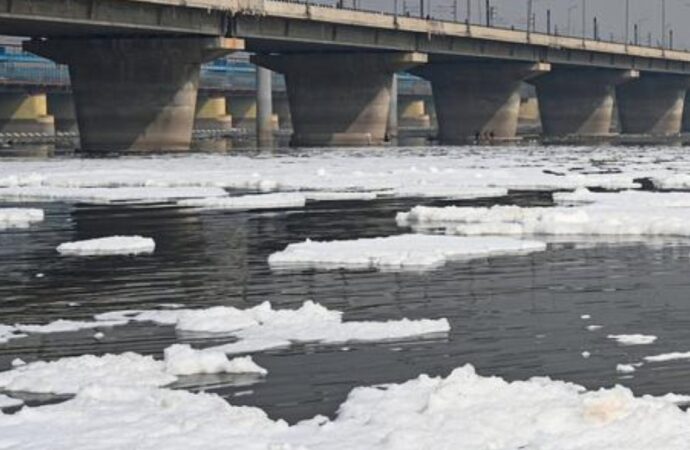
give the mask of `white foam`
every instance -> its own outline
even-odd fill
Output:
[[[10,397],[6,395],[0,394],[0,409],[20,406],[24,404],[23,400],[15,398]]]
[[[612,449],[641,450],[655,449],[686,450],[690,437],[690,416],[665,398],[635,397],[630,390],[620,387],[589,392],[577,385],[540,378],[523,381],[507,382],[499,378],[477,376],[470,365],[456,370],[446,378],[422,376],[404,383],[353,389],[333,419],[320,416],[291,425],[281,420],[272,420],[259,408],[231,406],[217,395],[145,387],[129,388],[95,385],[81,390],[74,399],[58,404],[22,410],[13,415],[0,416],[0,441],[17,450],[48,448],[55,450],[114,449],[131,448],[162,448],[173,450],[236,448],[240,449],[387,450],[448,449],[478,450],[491,449],[595,450]]]
[[[355,200],[360,201],[375,200],[379,195],[375,192],[331,192],[326,191],[322,192],[304,192],[303,194],[307,200],[312,201],[351,201]]]
[[[253,362],[250,357],[236,358],[229,361],[225,354],[217,351],[203,350],[196,350],[187,345],[175,344],[165,350],[164,361],[156,360],[150,356],[145,356],[130,352],[117,355],[107,354],[101,356],[89,355],[64,358],[49,362],[39,361],[16,366],[11,370],[0,373],[0,387],[8,391],[17,391],[37,393],[73,394],[90,385],[97,384],[109,386],[133,387],[142,386],[156,387],[169,385],[177,381],[179,376],[197,374],[240,373],[254,373],[265,375],[267,371]]]
[[[6,325],[0,324],[0,344],[5,343],[12,339],[16,339],[19,338],[27,336],[19,332],[16,327],[10,325]]]
[[[616,367],[617,372],[621,373],[626,374],[634,373],[636,371],[636,367],[634,365],[630,364],[618,364]]]
[[[11,228],[26,228],[34,223],[43,221],[44,217],[44,213],[42,209],[26,208],[0,208],[0,230]]]
[[[68,201],[93,203],[130,202],[158,202],[181,199],[203,197],[203,198],[227,196],[227,192],[220,188],[202,187],[95,187],[97,188],[46,186],[31,186],[29,187],[12,187],[0,188],[0,199],[26,201],[30,200],[49,201]]]
[[[224,373],[257,373],[263,375],[267,374],[266,370],[255,363],[249,356],[236,358],[229,360],[224,352],[209,350],[197,350],[188,345],[176,344],[165,349],[164,357],[167,373],[174,375],[211,374]]]
[[[237,342],[219,346],[212,349],[231,354],[254,352],[277,348],[288,347],[296,342],[313,342],[325,344],[337,344],[352,341],[376,341],[401,339],[446,333],[450,330],[449,322],[445,319],[432,320],[428,319],[412,320],[407,319],[383,321],[356,321],[346,322],[342,320],[342,312],[328,309],[311,301],[306,301],[299,309],[273,309],[270,303],[266,302],[252,308],[242,309],[221,306],[198,310],[180,309],[164,311],[155,310],[114,312],[97,315],[96,320],[126,320],[174,325],[178,331],[201,333],[219,333],[238,338]]]
[[[163,362],[154,360],[151,356],[144,356],[134,353],[129,352],[119,355],[108,354],[101,356],[87,355],[64,358],[50,362],[39,361],[20,366],[5,372],[0,372],[0,387],[10,391],[22,391],[40,393],[71,394],[79,391],[89,385],[97,383],[112,386],[163,386],[173,383],[178,378],[165,372]]]
[[[657,336],[652,335],[634,334],[620,334],[618,335],[608,335],[607,337],[618,342],[619,344],[628,346],[633,345],[648,345],[653,343],[657,340]]]
[[[496,206],[489,208],[475,208],[449,207],[441,208],[418,206],[405,213],[399,213],[396,218],[399,226],[410,226],[422,228],[443,226],[450,234],[467,235],[577,235],[602,236],[690,236],[690,208],[676,207],[665,205],[627,204],[615,205],[615,194],[605,194],[613,196],[611,201],[577,207],[525,208],[514,206]]]
[[[47,334],[63,332],[69,332],[81,330],[125,325],[128,321],[124,320],[102,321],[97,322],[91,321],[77,321],[71,320],[59,319],[44,325],[28,324],[16,324],[13,328],[17,331],[22,333],[37,334]]]
[[[0,170],[0,186],[6,186],[5,194],[22,198],[37,196],[44,200],[85,199],[112,201],[136,198],[174,198],[209,197],[200,191],[192,195],[188,188],[216,188],[255,189],[263,191],[382,192],[394,197],[408,196],[470,198],[501,195],[507,189],[531,190],[574,189],[581,187],[597,187],[611,189],[626,189],[638,187],[635,178],[654,175],[667,176],[669,172],[650,161],[641,166],[630,153],[624,159],[616,156],[616,149],[598,149],[602,160],[615,160],[619,166],[628,165],[624,173],[579,173],[567,169],[574,166],[594,172],[601,172],[600,161],[592,155],[591,149],[551,148],[547,150],[506,147],[499,149],[454,148],[415,154],[407,149],[388,149],[383,153],[377,149],[333,149],[301,155],[272,155],[268,157],[250,157],[242,155],[196,155],[83,160],[77,159],[54,159],[49,161],[17,160],[4,162]],[[180,193],[152,194],[156,188],[181,188]],[[137,189],[132,194],[117,189]],[[93,189],[113,189],[100,192]]]
[[[434,268],[453,260],[480,258],[508,254],[523,254],[545,250],[547,245],[541,242],[502,238],[466,237],[412,234],[377,238],[320,242],[308,240],[304,242],[290,244],[282,251],[271,254],[268,260],[271,267],[279,269],[294,268],[352,269],[411,270]]]
[[[231,197],[222,197],[191,199],[178,201],[178,205],[183,206],[196,207],[206,209],[243,210],[275,209],[284,208],[300,208],[305,205],[306,199],[304,195],[296,193],[271,193],[273,194],[250,195]]]
[[[668,361],[677,360],[690,359],[690,352],[671,352],[669,353],[661,354],[649,356],[645,356],[643,360],[650,362],[664,362]]]
[[[139,236],[112,236],[107,237],[64,243],[57,246],[57,251],[63,255],[91,256],[96,255],[131,255],[151,253],[155,250],[155,243],[153,239]]]

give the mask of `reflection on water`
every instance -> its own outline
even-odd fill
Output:
[[[447,338],[403,342],[333,346],[302,345],[257,355],[255,361],[270,371],[265,379],[218,375],[182,378],[177,387],[218,392],[236,404],[259,405],[272,416],[295,420],[319,413],[332,414],[353,386],[400,381],[424,374],[447,374],[452,368],[471,362],[482,372],[514,379],[542,375],[578,382],[593,388],[621,382],[641,393],[690,393],[686,375],[690,362],[679,361],[643,366],[631,378],[621,379],[615,364],[638,362],[643,355],[690,350],[690,303],[688,299],[690,241],[657,240],[653,242],[584,243],[560,238],[546,253],[453,263],[433,271],[421,273],[331,272],[271,273],[266,260],[269,254],[306,238],[321,240],[379,236],[406,232],[395,225],[395,213],[421,202],[415,199],[316,203],[303,210],[284,212],[248,212],[198,211],[162,204],[143,207],[33,204],[46,210],[46,221],[28,229],[0,232],[0,323],[43,322],[59,318],[87,318],[96,313],[127,308],[151,308],[167,302],[199,307],[222,304],[245,308],[269,299],[278,307],[295,307],[308,298],[344,312],[347,320],[449,317],[453,330]],[[0,346],[0,368],[6,369],[18,355],[27,361],[79,354],[130,351],[159,355],[165,347],[179,340],[203,347],[223,341],[196,335],[177,336],[171,327],[135,324],[106,331],[104,340],[94,339],[93,331],[28,337]],[[152,236],[158,245],[155,254],[135,257],[76,258],[59,256],[54,248],[62,242],[121,233]],[[657,343],[648,346],[622,347],[605,337],[609,333],[645,333],[659,336]],[[550,204],[550,194],[515,193],[500,202],[541,205]],[[588,324],[604,325],[601,331],[586,331]],[[454,204],[482,205],[488,202],[462,201]],[[584,313],[593,316],[589,322],[580,318]],[[585,350],[592,354],[587,360],[580,355]]]

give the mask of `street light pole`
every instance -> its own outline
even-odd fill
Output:
[[[626,0],[625,11],[625,47],[627,50],[629,43],[629,18],[630,20],[629,13],[630,13],[629,6],[629,0]]]
[[[583,44],[586,39],[586,0],[582,0],[582,34]]]
[[[528,0],[527,3],[527,30],[528,36],[532,29],[532,16],[533,0]]]
[[[666,0],[661,0],[661,14],[662,26],[661,31],[662,35],[661,46],[662,44],[662,49],[666,47]]]

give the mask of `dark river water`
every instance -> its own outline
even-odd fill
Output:
[[[447,338],[339,346],[306,345],[257,354],[254,359],[270,372],[265,379],[218,376],[189,377],[181,382],[184,387],[219,393],[233,403],[260,406],[272,417],[293,421],[319,414],[332,415],[354,386],[403,381],[425,373],[444,376],[454,368],[471,362],[483,375],[498,375],[512,380],[545,375],[595,388],[623,383],[639,394],[690,393],[690,361],[647,364],[626,379],[616,372],[616,364],[635,362],[645,355],[690,350],[690,241],[677,242],[552,243],[546,252],[527,256],[510,256],[456,263],[426,273],[330,272],[272,273],[267,263],[268,254],[307,238],[322,240],[383,236],[409,231],[395,226],[395,213],[418,204],[443,204],[427,200],[405,200],[330,202],[312,204],[303,210],[260,212],[193,211],[164,204],[141,206],[102,206],[54,203],[34,204],[46,210],[46,220],[26,230],[0,231],[0,323],[42,323],[61,318],[90,318],[94,313],[175,303],[195,307],[229,305],[244,308],[269,300],[277,307],[295,307],[308,299],[345,312],[346,320],[373,320],[448,317],[453,328]],[[198,336],[177,336],[172,327],[138,324],[106,330],[104,340],[94,340],[92,331],[31,336],[0,345],[0,369],[7,369],[16,356],[28,361],[82,354],[131,351],[158,356],[171,343],[183,341],[202,347],[220,342]],[[157,242],[156,252],[151,256],[83,258],[59,257],[54,247],[63,242],[123,233],[150,236]],[[657,344],[624,348],[606,337],[607,333],[638,333],[658,335]],[[550,194],[514,193],[500,202],[526,205],[551,204]],[[587,324],[604,325],[601,331],[586,331]],[[468,201],[455,204],[488,204]]]

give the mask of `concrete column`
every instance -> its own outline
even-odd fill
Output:
[[[636,70],[611,70],[591,68],[563,68],[559,67],[544,75],[529,80],[536,88],[543,134],[550,136],[603,136],[611,133],[612,120],[616,85],[640,77]]]
[[[11,93],[0,94],[0,132],[7,133],[30,133],[55,134],[54,117],[48,114],[47,105],[47,98],[45,94]]]
[[[387,125],[387,139],[395,139],[398,135],[398,82],[397,77],[394,73],[391,85],[390,102]]]
[[[643,73],[639,79],[618,86],[616,90],[618,105],[621,132],[627,134],[668,135],[680,134],[684,108],[686,92],[690,84],[690,77],[674,75]]]
[[[78,130],[74,102],[71,93],[63,92],[48,94],[47,99],[48,113],[54,117],[55,129],[58,132],[77,132]]]
[[[205,95],[200,95],[197,101],[194,125],[194,129],[215,130],[228,130],[232,128],[232,116],[227,113],[226,98],[221,94],[209,94]]]
[[[520,86],[522,81],[550,70],[550,65],[543,63],[488,62],[446,62],[433,63],[416,68],[412,72],[431,81],[439,129],[439,142],[446,144],[467,144],[478,140],[509,139],[516,137],[520,104]]]
[[[401,127],[410,128],[430,128],[431,124],[431,118],[426,112],[425,102],[423,99],[411,97],[412,98],[400,98],[398,103],[399,123]]]
[[[259,145],[269,145],[272,141],[274,128],[272,121],[273,114],[272,109],[272,76],[271,71],[265,68],[257,66],[256,71],[256,95],[257,99],[256,118],[256,131],[257,141]]]
[[[286,93],[282,92],[277,95],[273,95],[273,109],[278,117],[279,126],[283,129],[292,129],[291,118],[288,99]]]
[[[256,124],[257,105],[255,96],[234,96],[227,99],[228,109],[233,118],[233,120],[235,127],[250,131],[255,130]]]
[[[686,91],[686,95],[685,99],[683,117],[682,123],[682,127],[681,131],[685,133],[690,132],[690,91]]]
[[[24,44],[27,50],[69,66],[82,150],[90,152],[110,151],[189,150],[194,117],[201,64],[243,47],[242,40],[214,38],[149,38],[113,38],[33,40]]]
[[[391,91],[394,73],[426,61],[426,55],[414,53],[354,53],[340,54],[331,53],[327,54],[295,54],[276,56],[256,56],[253,60],[258,64],[285,75],[293,127],[292,146],[354,145],[379,145],[385,142],[391,98]]]

